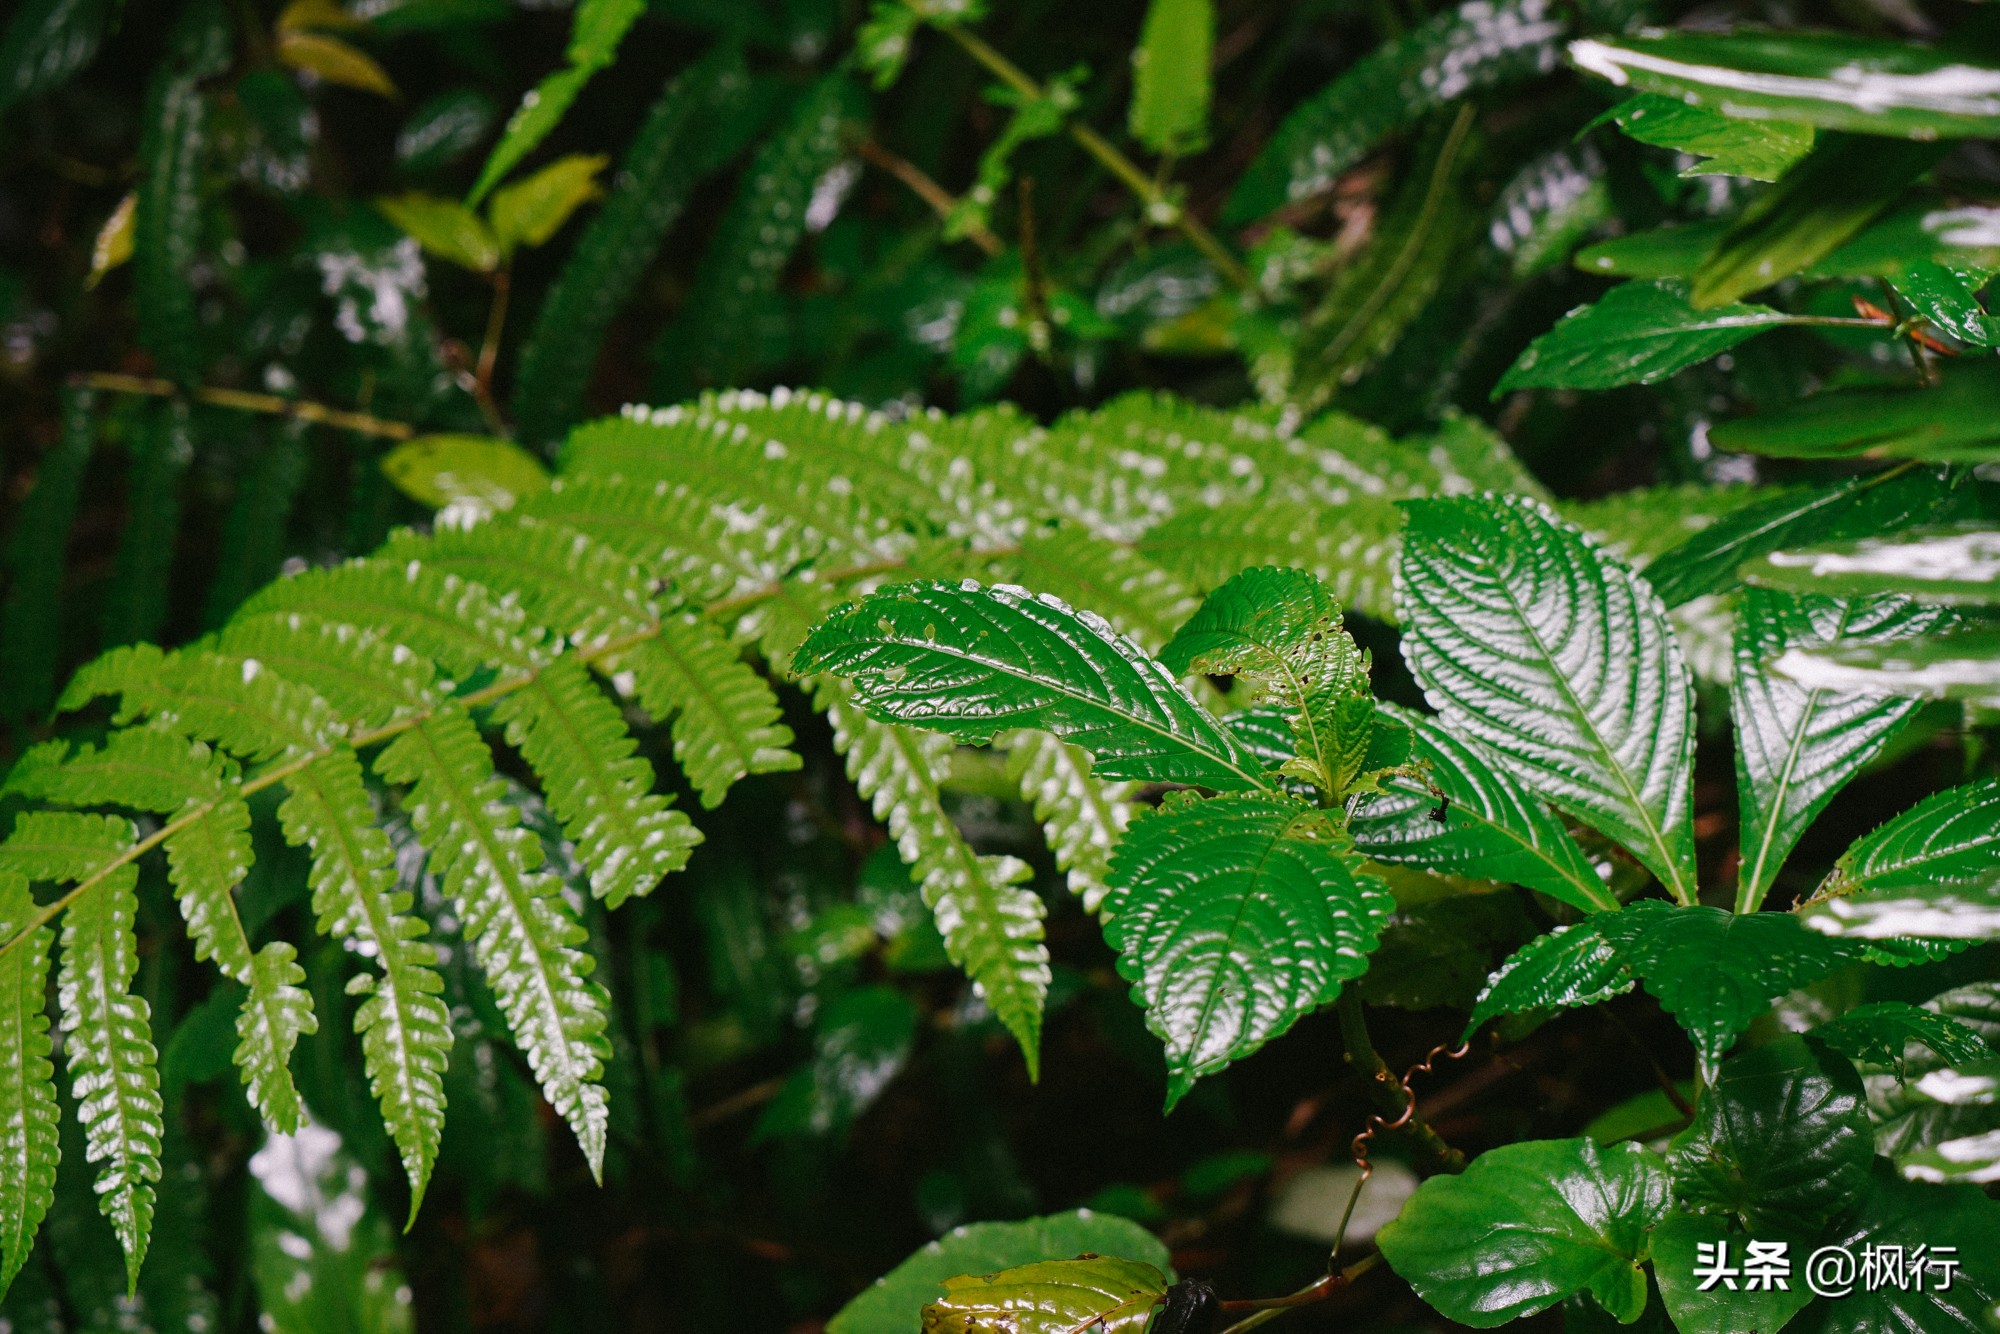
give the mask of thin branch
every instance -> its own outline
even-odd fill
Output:
[[[1241,1334],[1277,1318],[1288,1311],[1315,1304],[1330,1297],[1381,1263],[1381,1254],[1376,1252],[1285,1297],[1278,1298],[1220,1302],[1218,1307],[1224,1312],[1253,1311],[1248,1317],[1227,1327],[1221,1334]]]
[[[285,398],[279,395],[208,386],[185,389],[170,380],[111,372],[89,372],[71,376],[71,386],[117,393],[166,398],[186,397],[200,403],[327,426],[381,439],[408,440],[418,433],[411,424],[335,408],[309,400]]]
[[[894,176],[933,210],[941,220],[950,220],[958,210],[959,200],[919,167],[870,138],[861,138],[855,145],[855,150],[864,160]],[[963,235],[991,258],[1004,254],[1005,243],[986,226],[974,223]]]
[[[1067,127],[1070,138],[1125,185],[1143,206],[1149,221],[1176,227],[1200,250],[1231,285],[1245,289],[1252,285],[1251,276],[1240,260],[1192,213],[1169,197],[1168,193],[1113,144],[1087,124],[1072,121]],[[1007,85],[1026,98],[1039,100],[1047,96],[1044,88],[992,46],[960,26],[944,29],[966,52]]]
[[[1454,1173],[1464,1170],[1465,1154],[1447,1144],[1427,1122],[1415,1112],[1415,1102],[1404,1083],[1393,1074],[1373,1045],[1357,991],[1351,986],[1343,988],[1336,1007],[1347,1061],[1363,1076],[1368,1095],[1387,1125],[1401,1130],[1411,1139],[1423,1166],[1433,1173]]]
[[[492,395],[492,386],[502,334],[508,311],[511,286],[511,276],[509,268],[501,267],[491,275],[493,293],[486,326],[475,369],[473,395],[488,423],[497,435],[506,435],[505,424]]]

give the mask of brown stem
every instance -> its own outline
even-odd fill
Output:
[[[1254,1312],[1245,1319],[1227,1327],[1222,1334],[1240,1334],[1275,1319],[1286,1312],[1326,1300],[1381,1263],[1381,1256],[1378,1252],[1366,1256],[1336,1273],[1332,1273],[1287,1296],[1278,1298],[1223,1301],[1218,1304],[1221,1311],[1230,1313],[1242,1311]]]
[[[493,293],[487,323],[475,369],[474,396],[489,424],[497,435],[506,435],[505,425],[493,397],[492,386],[502,334],[507,316],[511,287],[511,274],[509,268],[501,267],[492,274]]]
[[[866,161],[889,173],[925,202],[942,219],[950,219],[958,208],[959,200],[920,168],[871,139],[864,138],[855,143],[856,152]],[[983,224],[976,224],[965,232],[965,237],[989,256],[996,257],[1005,252],[1005,243]]]
[[[338,409],[317,402],[285,398],[279,395],[200,385],[186,390],[170,380],[111,372],[91,372],[72,375],[69,382],[74,387],[165,398],[184,397],[206,404],[323,425],[371,437],[401,441],[418,434],[411,424]]]
[[[1368,1095],[1386,1126],[1402,1130],[1416,1149],[1421,1164],[1431,1173],[1458,1173],[1466,1164],[1464,1153],[1449,1146],[1415,1110],[1415,1103],[1404,1082],[1393,1074],[1374,1047],[1358,995],[1351,986],[1343,990],[1336,1007],[1345,1049],[1345,1059],[1363,1076]]]

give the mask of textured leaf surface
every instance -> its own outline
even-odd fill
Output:
[[[1496,970],[1478,999],[1465,1031],[1467,1039],[1491,1017],[1540,1009],[1591,1005],[1630,990],[1637,981],[1620,957],[1616,942],[1603,930],[1605,914],[1597,918],[1555,929],[1522,947]],[[1643,900],[1621,909],[1621,913],[1664,913],[1667,907],[1656,900]]]
[[[924,1334],[1066,1334],[1079,1329],[1101,1330],[1106,1334],[1142,1334],[1165,1295],[1168,1281],[1159,1270],[1142,1262],[1103,1256],[1083,1256],[1073,1259],[1040,1261],[990,1275],[965,1275],[945,1280],[945,1295],[923,1310]]]
[[[1624,283],[1594,304],[1570,312],[1554,329],[1533,341],[1496,385],[1495,394],[1526,388],[1604,389],[1631,383],[1652,383],[1714,356],[1786,321],[1788,316],[1764,306],[1730,303],[1700,310],[1690,303],[1685,286],[1672,280]]]
[[[1512,777],[1473,746],[1420,715],[1389,708],[1389,717],[1413,729],[1416,759],[1426,764],[1443,800],[1409,778],[1389,779],[1384,793],[1363,801],[1350,823],[1357,849],[1376,860],[1420,865],[1433,870],[1526,885],[1588,911],[1617,907],[1617,902],[1584,853],[1555,816]]]
[[[1875,1146],[1860,1079],[1841,1057],[1823,1058],[1803,1038],[1790,1034],[1724,1062],[1714,1083],[1701,1092],[1692,1124],[1673,1139],[1669,1153],[1676,1202],[1683,1207],[1735,1216],[1749,1235],[1813,1233],[1847,1209],[1866,1186]]]
[[[2000,601],[2000,531],[1976,524],[1916,528],[1892,535],[1864,537],[1773,551],[1746,568],[1744,577],[1757,586],[1847,598],[1897,593],[1921,602],[1944,605],[1989,605]]]
[[[781,707],[770,686],[710,622],[690,613],[665,618],[658,635],[622,657],[621,663],[633,671],[643,705],[657,719],[671,717],[675,757],[707,808],[715,808],[736,780],[751,774],[797,770],[803,761],[791,748],[793,733],[781,720]]]
[[[1603,1148],[1588,1139],[1523,1142],[1484,1152],[1459,1176],[1436,1176],[1425,1182],[1377,1239],[1391,1267],[1448,1319],[1486,1329],[1544,1309],[1576,1293],[1585,1291],[1626,1324],[1636,1319],[1646,1304],[1646,1231],[1664,1215],[1668,1202],[1667,1172],[1657,1155],[1631,1142]]]
[[[53,932],[39,927],[0,955],[0,1298],[4,1296],[26,1259],[52,1201],[59,1153],[57,1104],[47,1008],[47,987]],[[0,879],[0,940],[13,941],[33,907],[24,879],[11,875]]]
[[[1812,126],[1778,120],[1734,117],[1695,103],[1655,93],[1641,93],[1609,112],[1629,138],[1654,146],[1677,150],[1706,159],[1682,170],[1682,176],[1726,174],[1773,182],[1812,147]]]
[[[1169,1109],[1204,1075],[1221,1069],[1287,1030],[1297,1019],[1336,998],[1343,982],[1361,975],[1394,902],[1385,889],[1343,854],[1341,832],[1328,815],[1295,799],[1257,794],[1175,800],[1134,823],[1111,857],[1106,938],[1119,955],[1118,968],[1147,1012],[1147,1025],[1167,1043]]]
[[[2000,931],[2000,906],[1993,901],[2000,886],[2000,779],[1992,779],[1938,793],[1854,842],[1801,916],[1815,931],[1870,940],[1901,936],[1984,939]]]
[[[1839,790],[1882,750],[1919,706],[1920,701],[1813,688],[1775,673],[1771,664],[1785,652],[1847,642],[1894,642],[1939,628],[1942,614],[1902,598],[1844,599],[1752,589],[1742,601],[1735,641],[1731,704],[1736,736],[1741,848],[1737,909],[1755,912],[1801,834]]]
[[[296,949],[286,942],[271,942],[254,956],[248,993],[235,1026],[239,1041],[233,1058],[240,1071],[251,1103],[275,1131],[282,1134],[297,1133],[306,1123],[305,1108],[289,1073],[289,1058],[298,1038],[319,1031],[309,993],[302,989],[307,977],[296,961]]]
[[[944,1281],[963,1274],[993,1273],[1042,1260],[1092,1253],[1141,1262],[1172,1276],[1167,1248],[1141,1225],[1115,1215],[1080,1210],[1011,1222],[985,1222],[961,1226],[921,1248],[845,1306],[828,1324],[828,1334],[919,1334],[921,1308],[941,1295]]]
[[[1695,877],[1690,784],[1694,740],[1692,682],[1659,599],[1640,578],[1536,502],[1515,498],[1413,501],[1397,578],[1406,658],[1446,728],[1480,743],[1525,787],[1623,842],[1680,900],[1692,901]]]
[[[149,104],[146,135],[140,151],[147,170],[139,185],[134,223],[134,297],[142,342],[168,377],[187,383],[199,373],[200,331],[193,272],[201,241],[200,165],[207,134],[207,102],[193,78],[176,76],[161,79]]]
[[[1861,1005],[1813,1029],[1813,1035],[1856,1062],[1903,1069],[1907,1049],[1914,1043],[1928,1048],[1948,1065],[1959,1066],[1992,1059],[1996,1053],[1978,1031],[1951,1017],[1902,1002],[1887,1001]]]
[[[830,670],[852,678],[862,704],[879,717],[942,730],[961,741],[985,742],[1004,729],[1041,729],[1090,750],[1103,777],[1194,783],[1225,790],[1262,787],[1261,765],[1158,664],[1096,617],[1014,587],[920,583],[897,586],[837,610],[812,632],[793,663],[798,672]]]
[[[1016,733],[1008,742],[1008,774],[1034,812],[1059,869],[1065,872],[1070,890],[1081,898],[1085,911],[1097,912],[1109,891],[1107,876],[1111,853],[1132,818],[1138,784],[1129,781],[1107,782],[1094,773],[1088,752],[1040,731]]]
[[[2000,1229],[2000,1204],[1988,1199],[1978,1187],[1927,1185],[1900,1180],[1892,1167],[1878,1159],[1859,1207],[1825,1237],[1823,1244],[1847,1248],[1860,1256],[1866,1246],[1900,1247],[1907,1256],[1923,1245],[1933,1254],[1950,1247],[1960,1264],[1947,1289],[1933,1269],[1921,1287],[1883,1284],[1872,1291],[1857,1283],[1849,1296],[1819,1299],[1787,1327],[1787,1334],[1843,1334],[1851,1330],[1906,1330],[1921,1334],[1940,1334],[1977,1328],[2000,1299],[2000,1267],[1989,1239]]]
[[[1779,1330],[1813,1298],[1802,1276],[1803,1262],[1816,1248],[1816,1239],[1809,1235],[1777,1232],[1767,1227],[1756,1235],[1756,1240],[1784,1242],[1794,1263],[1793,1277],[1783,1289],[1774,1284],[1753,1289],[1708,1282],[1702,1246],[1722,1245],[1730,1267],[1739,1267],[1746,1255],[1746,1237],[1738,1224],[1726,1215],[1672,1211],[1652,1231],[1649,1240],[1655,1278],[1671,1328],[1679,1334],[1736,1334],[1745,1330]]]
[[[19,510],[14,533],[5,550],[5,563],[12,577],[4,605],[0,607],[0,705],[11,719],[44,712],[56,692],[60,629],[64,622],[62,590],[67,548],[95,438],[94,395],[69,389],[62,398],[61,432],[56,444],[38,462],[33,483]]]

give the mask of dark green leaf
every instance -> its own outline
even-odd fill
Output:
[[[1147,1012],[1147,1025],[1167,1043],[1169,1109],[1203,1076],[1219,1070],[1284,1032],[1298,1019],[1337,997],[1342,983],[1361,974],[1394,902],[1385,889],[1341,851],[1341,830],[1331,816],[1296,799],[1259,794],[1170,799],[1159,811],[1135,821],[1113,853],[1108,879],[1106,939],[1119,954],[1118,968]]]
[[[1717,449],[1793,458],[1889,457],[1939,462],[1975,463],[2000,457],[2000,365],[1984,362],[1947,369],[1936,388],[1868,387],[1827,391],[1779,409],[1718,424],[1710,433]]]
[[[1522,785],[1621,841],[1683,901],[1692,901],[1695,883],[1690,784],[1694,738],[1692,684],[1665,611],[1650,586],[1536,501],[1492,497],[1409,502],[1398,589],[1406,657],[1445,727],[1484,746]]]
[[[1800,1037],[1788,1035],[1724,1061],[1716,1079],[1698,1098],[1694,1123],[1674,1138],[1668,1154],[1677,1205],[1699,1211],[1731,1215],[1750,1236],[1813,1233],[1848,1209],[1866,1185],[1875,1147],[1860,1079],[1844,1058],[1820,1054]]]
[[[794,658],[794,671],[832,671],[852,678],[866,708],[881,718],[945,731],[962,742],[986,742],[1001,732],[1025,727],[1047,731],[1093,752],[1096,772],[1105,777],[1196,783],[1226,790],[1264,787],[1261,763],[1180,687],[1169,672],[1095,617],[1017,588],[918,583],[894,587],[839,609],[816,627]]]
[[[1766,1228],[1749,1237],[1726,1215],[1675,1211],[1663,1218],[1649,1237],[1654,1272],[1664,1306],[1677,1334],[1741,1334],[1745,1331],[1777,1331],[1813,1298],[1803,1276],[1804,1262],[1814,1248],[1810,1236]],[[1782,1281],[1752,1285],[1743,1272],[1750,1240],[1784,1245],[1790,1275]],[[1703,1248],[1719,1247],[1727,1279],[1712,1282],[1701,1275],[1713,1266],[1714,1252],[1704,1255]]]
[[[93,61],[118,9],[113,0],[25,0],[8,23],[4,37],[0,37],[0,116],[16,103],[62,86]]]
[[[1845,598],[1897,593],[1924,603],[1980,605],[2000,604],[2000,532],[1989,525],[1969,524],[1912,529],[1889,536],[1871,536],[1774,551],[1744,568],[1744,578],[1758,586]]]
[[[173,561],[179,537],[182,481],[196,454],[187,405],[176,401],[154,410],[145,430],[134,443],[127,488],[127,517],[117,548],[111,585],[107,592],[101,640],[105,647],[157,638],[168,612]]]
[[[842,994],[819,1019],[811,1062],[791,1076],[757,1123],[756,1137],[807,1135],[818,1138],[841,1133],[878,1098],[908,1058],[916,1034],[919,1016],[913,1001],[892,986],[867,986]]]
[[[1771,328],[1787,323],[1790,317],[1767,307],[1739,304],[1699,310],[1689,302],[1684,285],[1672,281],[1631,282],[1615,288],[1597,303],[1571,311],[1554,329],[1533,341],[1494,388],[1495,396],[1523,387],[1601,389],[1632,383],[1651,383],[1712,357]]]
[[[644,0],[582,0],[578,7],[566,54],[566,66],[544,78],[521,102],[489,156],[467,199],[468,206],[475,206],[556,127],[587,82],[600,70],[611,64],[627,31],[645,9]]]
[[[381,1334],[409,1334],[415,1328],[410,1293],[397,1263],[394,1233],[368,1195],[368,1175],[332,1129],[311,1123],[296,1136],[271,1134],[248,1162],[257,1184],[250,1197],[247,1265],[269,1334],[322,1334],[333,1329]]]
[[[1968,271],[1925,259],[1915,259],[1902,266],[1893,279],[1894,290],[1914,312],[1951,337],[1974,347],[1990,347],[2000,340],[2000,324],[1987,314],[1976,295],[1985,286],[1990,270]]]
[[[1706,159],[1682,170],[1681,176],[1735,175],[1773,182],[1810,150],[1813,142],[1812,126],[1777,120],[1738,118],[1699,104],[1655,93],[1641,93],[1607,113],[1629,137],[1648,145],[1672,149]]]
[[[1899,1247],[1906,1257],[1924,1247],[1931,1262],[1956,1261],[1947,1286],[1939,1269],[1926,1266],[1923,1283],[1865,1285],[1856,1281],[1850,1296],[1820,1298],[1787,1327],[1787,1334],[1846,1334],[1850,1331],[1907,1331],[1911,1334],[1948,1334],[1987,1327],[1988,1314],[2000,1300],[2000,1261],[1991,1240],[2000,1230],[2000,1206],[1976,1187],[1925,1185],[1900,1180],[1889,1163],[1878,1159],[1858,1209],[1822,1240],[1824,1244],[1844,1248],[1859,1259],[1869,1247]]]
[[[1907,1047],[1914,1043],[1927,1047],[1950,1065],[1959,1066],[1993,1059],[1995,1051],[1976,1030],[1951,1017],[1902,1002],[1878,1002],[1857,1007],[1813,1029],[1814,1035],[1855,1062],[1903,1069]]]
[[[1841,857],[1834,871],[1802,917],[1817,931],[1865,939],[1904,936],[1986,939],[2000,930],[2000,811],[2000,779],[1991,779],[1938,793],[1856,841]]]
[[[1691,276],[1727,229],[1727,222],[1717,219],[1675,224],[1604,241],[1577,252],[1574,266],[1585,272],[1640,279],[1685,279]]]
[[[0,608],[0,705],[8,718],[17,720],[46,710],[55,694],[64,605],[63,585],[69,541],[95,439],[94,396],[72,389],[63,395],[60,435],[55,445],[40,459],[5,554],[11,581],[4,608]]]
[[[207,100],[192,77],[169,77],[159,80],[149,104],[146,133],[140,149],[146,170],[138,189],[133,238],[134,296],[142,342],[168,377],[187,384],[197,377],[201,365],[200,334],[194,271],[200,247],[202,226],[201,161],[207,137]]]
[[[1483,1153],[1459,1176],[1435,1176],[1422,1185],[1395,1221],[1382,1228],[1377,1240],[1392,1268],[1446,1318],[1478,1328],[1491,1328],[1544,1309],[1576,1293],[1587,1292],[1625,1324],[1637,1319],[1646,1305],[1646,1232],[1664,1215],[1668,1201],[1667,1173],[1658,1155],[1630,1142],[1605,1148],[1588,1139],[1522,1142]]]
[[[1521,948],[1495,971],[1476,1004],[1464,1033],[1467,1039],[1490,1018],[1540,1009],[1563,1008],[1595,1004],[1630,990],[1637,982],[1629,968],[1622,962],[1616,941],[1603,929],[1613,914],[1600,914],[1582,923],[1560,927]],[[1640,900],[1621,910],[1615,917],[1665,915],[1670,906],[1656,900]]]

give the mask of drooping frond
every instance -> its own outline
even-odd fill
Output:
[[[551,1106],[570,1123],[595,1174],[600,1172],[609,1114],[600,1075],[610,1047],[605,1039],[606,997],[588,978],[593,960],[579,948],[587,934],[562,899],[557,880],[542,870],[542,845],[503,796],[505,784],[494,774],[491,756],[468,714],[450,706],[401,735],[376,758],[376,770],[389,781],[414,785],[406,803],[446,895],[453,901],[486,978]]]
[[[847,681],[828,675],[813,679],[814,701],[826,711],[851,780],[889,830],[934,916],[952,961],[972,976],[992,1010],[1020,1044],[1032,1076],[1037,1071],[1042,1010],[1051,975],[1041,926],[1045,906],[1024,884],[1030,869],[1014,857],[980,855],[965,841],[944,806],[938,787],[948,772],[953,743],[945,736],[875,721],[861,710]]]
[[[273,1129],[282,1134],[296,1133],[305,1123],[304,1106],[290,1075],[288,1060],[298,1038],[319,1031],[310,996],[302,987],[306,975],[296,961],[296,949],[287,942],[271,942],[253,957],[249,989],[236,1024],[239,1043],[233,1054],[251,1102]]]
[[[1023,731],[1008,739],[1008,776],[1031,806],[1059,868],[1067,874],[1069,889],[1080,897],[1086,911],[1097,912],[1109,888],[1105,880],[1110,854],[1133,815],[1138,782],[1104,780],[1092,773],[1089,753],[1040,731]]]
[[[338,736],[341,728],[332,706],[315,692],[264,669],[260,661],[191,648],[168,655],[148,644],[112,650],[78,671],[65,692],[60,707],[76,710],[100,695],[122,695],[120,721],[147,715],[158,725],[187,736],[206,740],[248,761],[263,761],[317,750]]]
[[[656,636],[619,658],[620,664],[631,672],[641,705],[656,719],[672,719],[675,758],[709,809],[717,806],[731,785],[746,774],[796,770],[803,762],[791,748],[792,731],[780,721],[781,707],[770,686],[708,620],[684,612],[664,619]]]
[[[38,927],[0,955],[0,1297],[4,1297],[24,1262],[52,1200],[59,1155],[57,1102],[47,1008],[47,985],[53,932]],[[34,909],[24,876],[10,874],[0,879],[0,940],[12,940]]]

